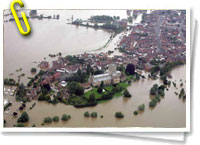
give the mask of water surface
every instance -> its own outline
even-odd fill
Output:
[[[132,94],[132,98],[128,99],[121,97],[115,98],[109,101],[99,104],[94,107],[81,108],[77,109],[72,106],[61,104],[54,105],[43,102],[33,101],[27,104],[26,110],[30,116],[30,120],[27,126],[32,126],[34,123],[37,127],[41,127],[44,117],[50,116],[51,117],[58,115],[60,117],[64,114],[70,114],[72,118],[65,123],[61,121],[57,123],[53,123],[49,125],[45,125],[44,127],[131,127],[151,127],[184,128],[186,125],[186,103],[180,99],[173,92],[180,92],[181,78],[184,85],[182,86],[185,88],[186,66],[182,66],[174,69],[171,73],[173,78],[171,80],[177,82],[178,90],[171,85],[170,90],[165,92],[165,96],[157,106],[153,109],[149,108],[148,105],[150,100],[149,91],[150,89],[155,83],[162,84],[159,80],[153,81],[155,80],[146,79],[135,82],[128,88],[129,92]],[[31,35],[27,37],[21,36],[19,33],[15,22],[4,23],[4,78],[11,77],[17,79],[18,75],[25,73],[25,77],[21,77],[21,82],[26,83],[28,81],[27,77],[31,77],[32,75],[30,71],[32,67],[37,67],[40,61],[44,60],[44,56],[50,62],[53,60],[48,57],[49,54],[57,54],[58,52],[62,52],[63,56],[83,53],[87,51],[92,53],[105,52],[109,50],[114,50],[121,36],[128,34],[130,32],[124,32],[116,36],[108,46],[98,51],[93,51],[105,45],[105,43],[109,40],[111,33],[101,30],[97,30],[90,28],[82,27],[66,24],[73,14],[74,19],[78,18],[87,19],[93,15],[102,15],[119,16],[122,18],[126,18],[126,11],[111,11],[89,10],[79,11],[67,10],[60,11],[39,10],[38,13],[51,15],[56,14],[60,14],[60,20],[49,20],[45,19],[41,20],[33,19],[29,19],[31,25],[32,31]],[[16,124],[17,118],[11,116],[11,114],[19,108],[21,104],[15,101],[14,97],[4,93],[4,99],[7,99],[13,103],[8,112],[4,112],[4,118],[7,121],[6,126],[11,127]],[[85,111],[91,112],[95,111],[98,113],[98,119],[84,118],[83,114]],[[133,115],[134,112],[140,104],[145,104],[146,110],[137,116]],[[124,119],[116,119],[114,115],[117,111],[121,111],[125,115]],[[37,105],[31,110],[28,108],[34,103]],[[18,68],[22,68],[22,71],[16,72]],[[113,55],[120,54],[119,52],[115,51]],[[105,116],[102,118],[99,117],[101,115]],[[135,23],[139,23],[138,19]],[[146,76],[148,74],[143,72]]]

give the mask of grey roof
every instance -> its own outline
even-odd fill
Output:
[[[107,80],[111,80],[112,79],[111,74],[107,73],[103,74],[101,74],[93,76],[93,82],[99,82]]]
[[[120,76],[121,74],[121,72],[119,71],[114,72],[116,73],[112,73],[112,76],[116,77],[114,76]]]
[[[109,76],[111,75],[109,73],[105,73],[105,74],[94,75],[93,78],[95,79],[104,77]]]
[[[92,81],[95,82],[100,82],[108,80],[111,80],[113,78],[110,76],[105,76],[107,77],[96,78]]]

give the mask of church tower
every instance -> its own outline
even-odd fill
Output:
[[[114,64],[109,64],[108,71],[109,74],[112,74],[116,72],[117,70],[116,65]]]

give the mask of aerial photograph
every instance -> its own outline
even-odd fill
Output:
[[[108,127],[117,128],[137,127],[142,128],[186,128],[186,10],[150,10],[124,10],[44,10],[41,9],[37,10],[24,10],[31,27],[31,33],[26,36],[20,34],[14,18],[10,10],[4,10],[3,37],[3,78],[4,82],[3,89],[3,108],[4,128],[13,128],[21,127],[30,128],[34,127],[39,128],[104,128]],[[17,13],[25,31],[26,29],[19,9]]]

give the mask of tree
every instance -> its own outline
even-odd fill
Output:
[[[80,77],[82,73],[80,69],[80,67],[77,72],[77,73]]]
[[[52,118],[51,117],[48,117],[44,118],[44,123],[52,123]]]
[[[77,86],[76,91],[75,89],[75,94],[79,96],[83,95],[84,93],[84,88],[80,86]]]
[[[168,85],[168,80],[166,78],[164,81],[163,79],[163,84],[166,85]]]
[[[40,94],[38,98],[38,101],[44,101],[45,99],[45,95],[44,94]]]
[[[87,65],[86,71],[87,75],[94,74],[94,72],[93,68],[89,65]]]
[[[179,98],[182,98],[182,96],[184,100],[186,98],[186,94],[184,89],[182,88],[179,94]]]
[[[164,91],[166,87],[164,85],[160,85],[158,88],[159,90],[163,90]]]
[[[54,116],[53,119],[54,122],[58,122],[59,121],[59,117],[58,116]]]
[[[123,72],[121,71],[125,70],[124,66],[122,65],[118,66],[117,65],[117,70]]]
[[[91,94],[90,94],[89,98],[89,102],[94,102],[95,100],[95,94],[93,93]]]
[[[16,81],[13,79],[11,78],[7,79],[8,78],[4,79],[4,85],[15,86],[16,85]]]
[[[157,91],[155,88],[151,88],[150,93],[151,95],[155,95]]]
[[[19,101],[23,101],[25,96],[26,96],[27,90],[23,83],[19,85],[16,93],[16,100]]]
[[[132,17],[128,17],[128,22],[131,23],[133,22],[133,18]]]
[[[84,94],[84,88],[79,85],[78,83],[74,82],[70,82],[69,84],[68,82],[67,89],[68,87],[68,91],[71,95],[74,94],[80,96]]]
[[[167,76],[166,75],[162,75],[161,77],[160,75],[160,79],[164,81],[165,80],[167,80]]]
[[[149,103],[149,107],[155,107],[157,103],[156,99],[152,99]]]
[[[117,86],[112,88],[112,92],[115,93],[121,92],[123,89],[123,87],[119,85],[117,85]]]
[[[32,68],[31,71],[31,73],[36,73],[37,71],[37,69],[36,68]]]
[[[16,125],[16,127],[25,127],[24,124],[19,123],[19,124]]]
[[[92,112],[91,115],[92,118],[96,118],[97,116],[97,112]]]
[[[23,112],[20,117],[17,121],[18,122],[24,123],[29,121],[29,115],[25,112]]]
[[[97,91],[100,95],[103,91],[104,90],[100,87],[98,87]]]
[[[159,102],[161,101],[160,96],[161,95],[157,94],[155,95],[155,99],[158,103]]]
[[[107,94],[103,94],[102,97],[103,100],[107,100],[112,99],[113,93],[105,93]]]
[[[155,95],[157,93],[158,89],[158,85],[156,84],[155,83],[151,89],[150,88],[150,93],[151,95]]]
[[[140,111],[144,111],[145,108],[145,104],[142,104],[138,106],[138,110]]]
[[[177,61],[175,62],[167,62],[162,68],[161,70],[160,68],[160,76],[165,75],[173,68],[179,65],[185,64],[181,61]]]
[[[124,97],[130,98],[131,96],[132,95],[128,92],[127,88],[124,92]]]
[[[160,89],[158,89],[158,94],[161,96],[165,96],[164,90]]]
[[[134,75],[135,73],[135,66],[133,64],[129,64],[126,66],[126,70],[125,71],[127,75]]]
[[[62,121],[66,121],[70,119],[72,117],[70,115],[64,114],[62,116]]]
[[[42,93],[45,94],[47,94],[51,89],[51,88],[49,84],[45,84],[40,88],[42,89]]]
[[[116,118],[124,118],[124,114],[123,116],[122,112],[116,112],[115,115]]]
[[[89,117],[90,115],[88,111],[84,113],[84,117]]]
[[[160,69],[159,65],[154,65],[156,66],[152,67],[151,71],[150,69],[151,74],[153,74],[159,71]]]
[[[97,16],[92,16],[90,17],[90,21],[100,23],[105,23],[111,21],[115,20],[114,19],[113,17],[105,15],[95,15]]]
[[[138,115],[138,111],[134,111],[134,115]]]
[[[99,27],[97,23],[95,23],[94,28],[98,28]]]
[[[100,86],[103,90],[104,84],[104,82],[102,80]]]

